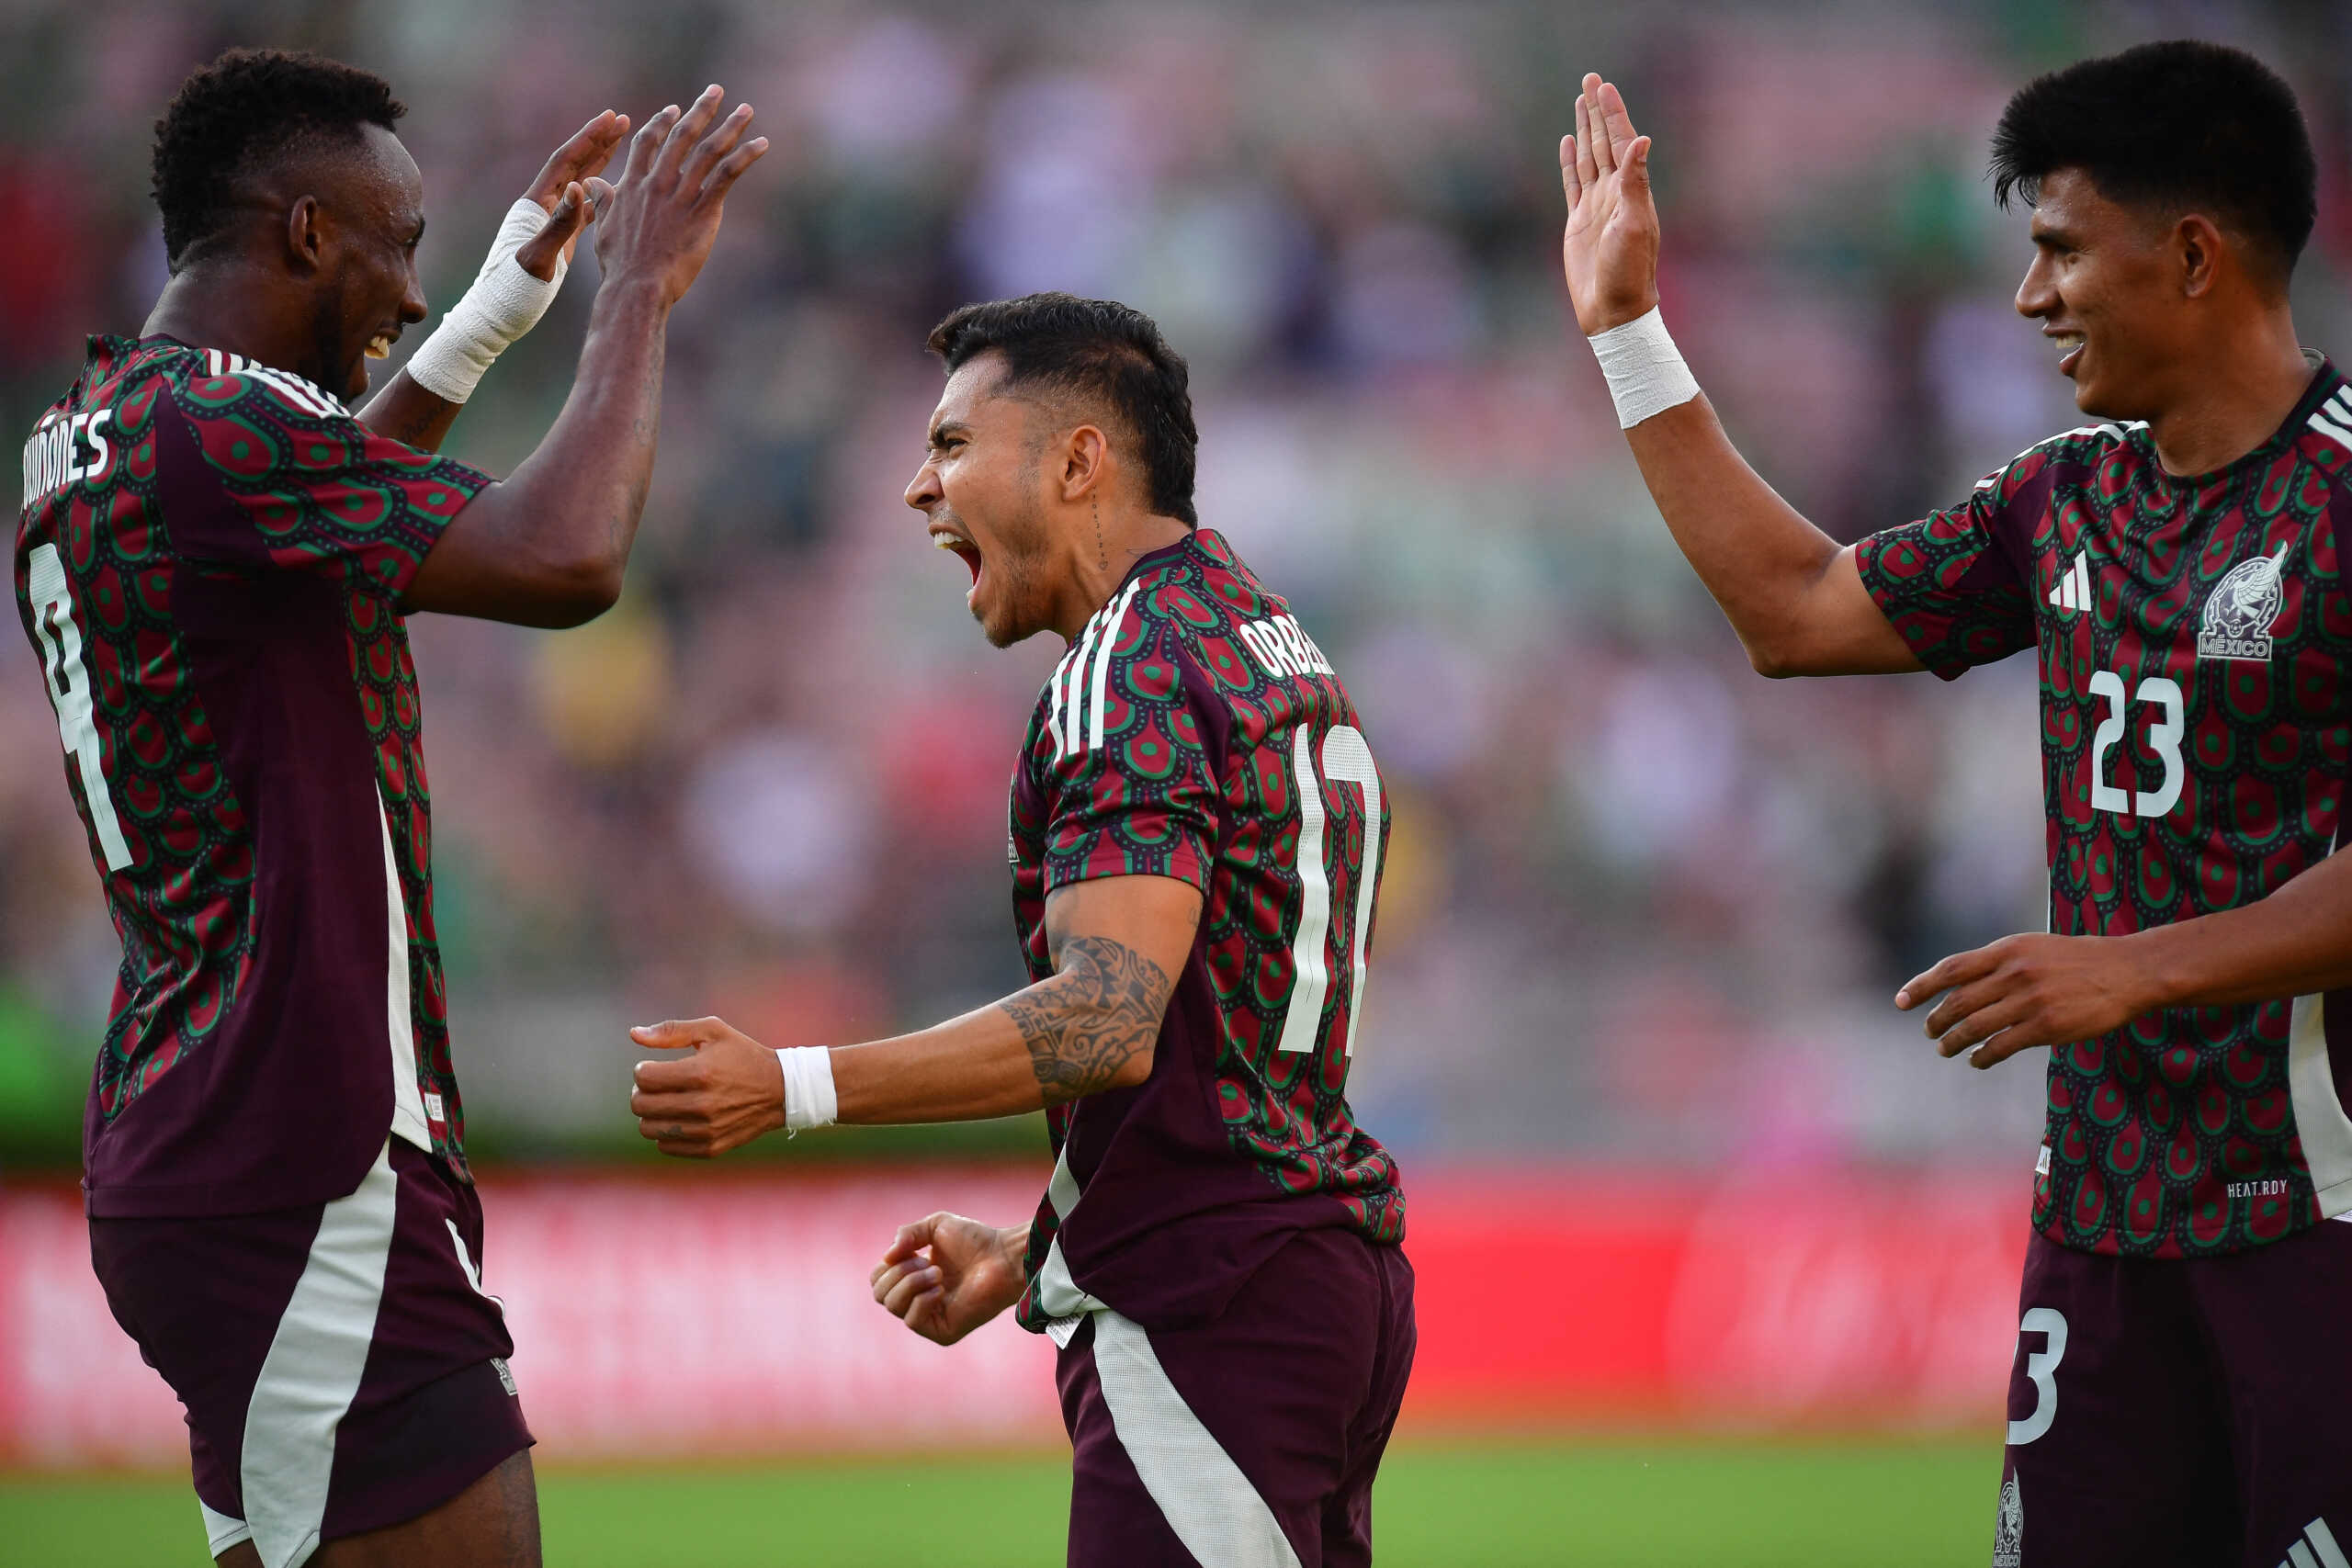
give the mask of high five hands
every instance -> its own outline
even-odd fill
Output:
[[[613,186],[599,176],[630,127],[628,117],[607,109],[591,120],[551,155],[525,196],[550,214],[548,223],[515,253],[515,261],[528,273],[543,281],[553,281],[559,258],[567,264],[571,260],[581,233],[612,193]]]
[[[714,84],[682,112],[674,104],[659,112],[631,138],[625,165],[608,200],[598,202],[597,254],[607,286],[650,282],[664,307],[682,298],[698,276],[718,231],[727,193],[770,145],[765,138],[744,139],[753,112],[746,103],[719,118],[724,91]]]
[[[1567,216],[1563,245],[1564,272],[1579,328],[1589,336],[1639,318],[1656,307],[1659,229],[1649,180],[1650,138],[1636,134],[1618,89],[1596,73],[1588,73],[1576,104],[1576,132],[1561,140],[1559,154]]]

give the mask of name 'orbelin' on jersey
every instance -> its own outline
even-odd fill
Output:
[[[1363,1008],[1389,809],[1368,739],[1335,671],[1281,599],[1263,587],[1218,534],[1204,529],[1144,558],[1072,645],[1040,694],[1011,796],[1016,925],[1033,981],[1055,973],[1045,930],[1045,900],[1057,889],[1093,878],[1150,874],[1186,881],[1204,894],[1200,927],[1174,987],[1146,1084],[1057,1104],[1046,1112],[1057,1166],[1033,1227],[1020,1321],[1050,1331],[1102,1303],[1155,1328],[1213,1317],[1259,1265],[1301,1230],[1348,1227],[1380,1244],[1402,1238],[1405,1208],[1393,1160],[1353,1120],[1345,1093]]]
[[[2352,604],[2344,576],[2352,395],[2334,367],[2322,361],[2305,395],[2272,438],[2225,468],[2189,478],[2166,474],[2143,427],[2095,425],[2042,442],[1989,478],[1962,505],[1864,540],[1857,551],[1865,585],[1923,663],[1942,677],[2038,647],[2052,932],[2115,936],[2255,903],[2328,856],[2339,843],[2352,757]],[[2352,991],[2148,1013],[2099,1038],[2053,1046],[2034,1221],[2050,1240],[2082,1250],[2161,1258],[2221,1253],[2265,1243],[2352,1208]]]

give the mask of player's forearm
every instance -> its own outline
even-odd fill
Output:
[[[357,421],[373,432],[419,450],[437,452],[463,406],[424,389],[403,369],[357,412]]]
[[[608,280],[596,297],[571,393],[548,435],[509,478],[481,492],[466,509],[472,522],[515,567],[480,606],[437,603],[430,607],[544,626],[571,626],[593,617],[616,601],[647,496],[657,446],[669,304],[650,283]]]
[[[1726,616],[1758,671],[1768,674],[1813,673],[1819,656],[1806,613],[1839,555],[1840,546],[1788,504],[1744,459],[1728,438],[1703,394],[1644,420],[1624,432],[1642,475],[1676,543]]]
[[[2131,947],[2150,977],[2151,1008],[2235,1005],[2294,998],[2352,986],[2352,856],[2326,859],[2255,903],[2118,939]]]
[[[841,1122],[900,1123],[976,1119],[1023,1113],[1110,1089],[1136,1085],[1148,1078],[1171,984],[1164,973],[1132,949],[1102,939],[1076,938],[1065,942],[1060,972],[1001,1001],[920,1032],[868,1044],[836,1047],[831,1056]]]

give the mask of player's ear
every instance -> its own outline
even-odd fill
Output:
[[[315,196],[305,195],[296,199],[287,211],[286,241],[288,261],[300,271],[310,271],[318,268],[326,240],[323,231],[321,204]]]
[[[2198,299],[2211,293],[2222,260],[2224,239],[2211,220],[2201,214],[2191,213],[2177,220],[2172,236],[2172,250],[2178,267],[2179,285],[2184,298]]]
[[[1091,424],[1080,424],[1070,432],[1064,444],[1061,491],[1064,502],[1074,502],[1101,491],[1106,480],[1109,468],[1109,444],[1101,428]]]

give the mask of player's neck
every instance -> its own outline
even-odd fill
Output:
[[[142,336],[166,335],[192,346],[222,350],[271,368],[308,375],[304,366],[311,346],[304,328],[287,326],[292,316],[270,288],[257,284],[233,259],[187,267],[168,281],[141,329]]]
[[[2297,339],[2290,314],[2283,305],[2236,332],[2204,358],[2179,395],[2149,419],[2149,434],[2164,469],[2176,476],[2201,475],[2225,467],[2269,440],[2309,389],[2313,371]]]
[[[1075,641],[1091,617],[1111,600],[1142,557],[1181,542],[1193,530],[1180,519],[1152,513],[1122,510],[1116,515],[1105,509],[1099,536],[1091,518],[1072,534],[1065,580],[1069,586],[1054,625],[1067,641]]]

